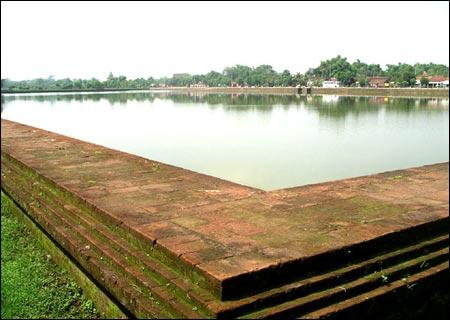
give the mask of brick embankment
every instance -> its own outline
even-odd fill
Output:
[[[148,91],[148,89],[144,89],[140,88],[141,89],[133,88],[103,88],[101,89],[60,89],[38,90],[3,90],[2,89],[1,94],[13,94],[36,93],[68,93],[89,92],[111,92],[134,91]]]
[[[162,89],[175,92],[188,93],[212,93],[235,94],[275,94],[288,95],[299,94],[301,89],[294,87],[256,87],[254,88],[244,87],[190,87],[171,87],[167,88],[162,88]],[[161,88],[158,89],[161,90]]]
[[[449,98],[449,89],[439,88],[353,88],[349,87],[333,88],[326,88],[314,87],[311,91],[312,94],[319,95],[325,94],[338,95],[365,96],[378,96],[389,97],[394,96],[403,97],[444,98]]]
[[[112,296],[129,312],[138,317],[174,318],[221,317],[239,317],[248,318],[278,316],[312,317],[332,315],[352,310],[362,310],[367,300],[376,301],[408,288],[422,288],[432,280],[437,287],[448,274],[448,163],[439,164],[307,186],[267,192],[233,183],[2,119],[1,136],[1,188]]]
[[[189,93],[206,94],[210,93],[233,94],[259,94],[282,95],[310,94],[317,95],[367,96],[398,97],[449,98],[449,89],[441,88],[357,88],[349,87],[331,88],[315,87],[309,88],[283,87],[256,87],[254,88],[244,87],[174,87],[160,88],[138,89],[117,88],[111,89],[87,89],[49,90],[18,90],[12,91],[4,90],[1,94],[26,93],[66,93],[89,92],[112,92],[119,91],[130,92],[137,91],[141,92],[150,91],[167,91],[185,93]]]
[[[402,97],[433,98],[449,98],[449,89],[441,88],[357,88],[347,87],[331,88],[315,87],[309,88],[306,92],[306,88],[286,87],[260,87],[256,88],[236,87],[207,87],[203,88],[175,87],[170,87],[168,88],[156,88],[152,90],[165,90],[174,92],[206,94],[211,93],[234,94],[279,94],[283,95],[304,94],[322,95],[363,96]]]

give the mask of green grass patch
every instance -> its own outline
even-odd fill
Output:
[[[10,205],[2,193],[1,210],[1,318],[99,318],[99,315],[92,301],[83,296],[81,288],[69,277],[68,273],[53,262],[50,255],[43,249],[25,226],[17,221],[12,214]]]

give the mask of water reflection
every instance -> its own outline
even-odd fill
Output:
[[[79,102],[97,102],[102,100],[106,100],[111,104],[125,104],[130,101],[146,102],[144,101],[152,102],[155,98],[154,94],[149,94],[145,92],[139,92],[115,93],[84,93],[82,94],[78,93],[56,94],[22,94],[4,95],[6,101],[27,101],[44,102],[52,104],[63,101],[68,102],[74,101]]]
[[[2,103],[14,101],[26,101],[43,102],[53,104],[63,101],[92,102],[107,101],[110,105],[118,104],[125,105],[130,102],[146,102],[153,103],[155,99],[163,99],[187,106],[194,104],[204,104],[208,106],[233,107],[241,107],[232,111],[245,111],[257,108],[261,111],[269,111],[276,107],[283,106],[293,107],[298,106],[306,107],[316,111],[322,116],[339,118],[344,117],[348,114],[359,114],[371,112],[379,112],[379,107],[388,107],[385,112],[414,112],[418,110],[435,109],[447,112],[449,103],[449,99],[435,98],[406,98],[398,97],[394,98],[382,97],[362,97],[329,95],[321,96],[281,95],[235,94],[179,93],[169,92],[113,92],[109,93],[87,93],[81,94],[77,93],[59,94],[26,94],[2,95]]]
[[[332,96],[270,95],[244,94],[219,94],[160,92],[139,92],[43,94],[2,95],[2,117],[95,143],[237,182],[268,190],[331,180],[445,161],[449,159],[448,142],[449,120],[448,99]]]

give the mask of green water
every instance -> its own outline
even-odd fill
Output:
[[[166,92],[116,92],[111,93],[39,94],[6,95],[2,97],[2,118],[26,124],[210,175],[267,190],[290,187],[440,162],[449,161],[449,99],[419,99],[401,98],[271,95],[227,95],[223,94],[197,95],[178,94]]]

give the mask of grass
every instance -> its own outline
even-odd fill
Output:
[[[17,221],[11,213],[11,209],[2,192],[1,211],[1,318],[98,318],[99,315],[93,303],[82,295],[82,290],[69,276],[67,272],[54,263],[51,258],[33,237],[28,229]]]

